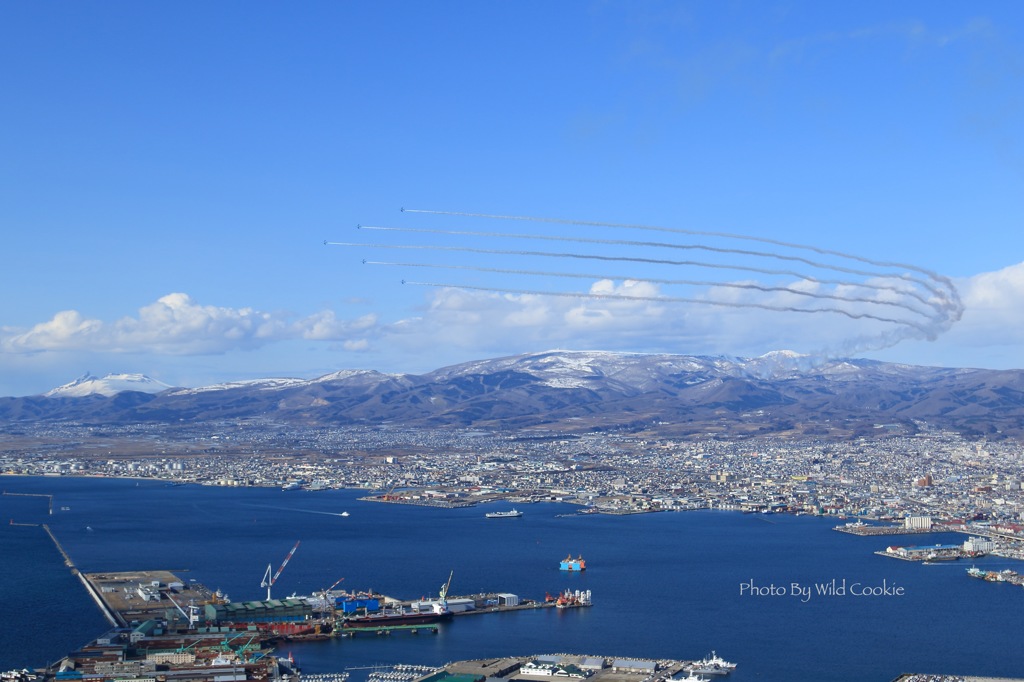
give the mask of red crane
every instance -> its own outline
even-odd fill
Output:
[[[279,569],[271,576],[272,565],[268,564],[265,574],[261,583],[261,587],[267,587],[267,601],[271,601],[271,588],[278,578],[299,546],[300,541],[297,541],[295,545],[287,555]]]

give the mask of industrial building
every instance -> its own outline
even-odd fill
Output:
[[[204,614],[207,621],[222,623],[228,622],[235,623],[302,621],[313,617],[312,607],[303,600],[294,599],[240,602],[231,602],[224,604],[206,604]]]

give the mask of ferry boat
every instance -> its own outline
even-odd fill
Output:
[[[570,553],[567,557],[560,562],[560,570],[567,571],[582,571],[586,569],[586,561],[580,556],[574,559],[572,557]]]
[[[489,512],[485,514],[485,518],[517,518],[522,516],[523,512],[517,510],[514,508],[509,511]]]

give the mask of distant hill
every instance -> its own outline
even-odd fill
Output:
[[[682,437],[777,435],[783,437],[853,438],[916,432],[923,425],[991,439],[1024,436],[1024,371],[934,368],[860,360],[813,361],[808,357],[782,351],[751,359],[694,356],[555,351],[464,363],[417,376],[348,369],[315,379],[264,379],[188,389],[170,388],[153,393],[153,380],[84,378],[41,396],[0,399],[0,422],[59,420],[104,424],[163,421],[192,423],[259,417],[287,423],[318,425],[388,424],[422,428],[532,429],[565,432],[616,430]],[[84,391],[99,381],[105,390]]]

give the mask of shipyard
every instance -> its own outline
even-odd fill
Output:
[[[265,639],[314,639],[365,632],[383,634],[397,630],[436,631],[436,624],[455,617],[550,607],[561,608],[591,606],[591,591],[566,590],[553,596],[548,592],[543,600],[533,600],[508,592],[452,596],[447,593],[451,579],[443,585],[437,598],[404,600],[370,591],[352,592],[330,588],[310,596],[292,595],[283,599],[236,602],[194,580],[183,580],[170,570],[82,574],[83,581],[112,626],[126,628],[150,621],[161,621],[171,626],[233,628],[259,632]]]
[[[139,680],[143,682],[242,682],[246,680],[299,680],[300,673],[293,659],[273,655],[275,645],[285,642],[313,640],[369,634],[377,635],[437,633],[439,624],[458,616],[526,609],[583,607],[591,605],[591,593],[567,590],[554,597],[549,594],[542,600],[523,599],[512,593],[491,593],[449,598],[451,575],[434,600],[400,600],[380,594],[327,589],[317,595],[232,603],[225,595],[166,570],[77,574],[113,628],[45,669],[4,672],[6,682],[41,679],[62,682],[92,679]],[[418,666],[408,666],[409,670],[424,672]]]
[[[544,607],[566,608],[590,606],[590,591],[566,590],[555,597],[547,593],[543,601],[525,600],[507,592],[448,598],[451,575],[436,600],[431,602],[399,601],[385,595],[327,590],[315,596],[235,603],[193,580],[185,581],[169,570],[81,574],[82,579],[114,628],[45,669],[4,672],[4,682],[69,682],[100,679],[135,680],[142,682],[244,682],[248,680],[345,682],[349,672],[303,675],[294,658],[273,656],[274,643],[368,632],[384,635],[400,630],[437,633],[437,624],[455,616]],[[729,675],[737,666],[712,652],[700,660],[652,660],[590,655],[552,654],[452,662],[442,667],[395,665],[387,672],[376,671],[367,678],[372,682],[482,682],[489,679],[535,681],[553,677],[608,682],[708,681],[704,675]]]

